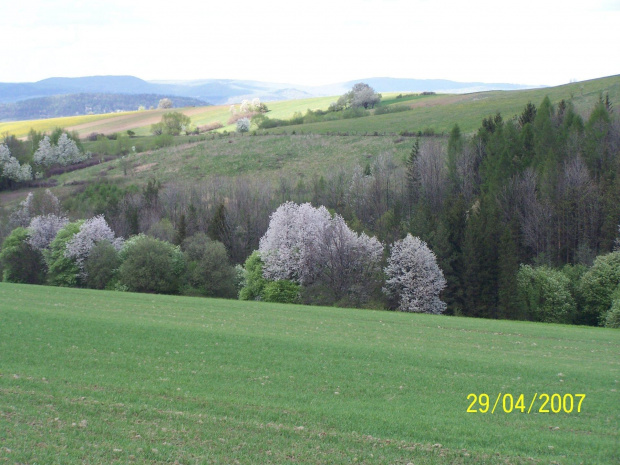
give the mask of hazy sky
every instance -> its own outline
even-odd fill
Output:
[[[0,42],[2,46],[1,82],[34,81],[55,76],[132,75],[149,80],[228,78],[304,84],[323,84],[370,77],[437,78],[465,81],[501,82],[554,85],[620,73],[620,0],[524,0],[509,2],[497,0],[318,0],[306,1],[254,0],[201,1],[105,0],[29,0],[26,5],[18,1],[0,0]]]

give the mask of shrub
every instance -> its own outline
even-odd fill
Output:
[[[220,241],[212,241],[203,233],[199,233],[185,240],[183,246],[186,255],[187,265],[186,281],[190,289],[204,296],[228,298],[235,298],[237,293],[236,286],[236,271],[230,264],[225,246]]]
[[[47,250],[44,254],[48,269],[48,283],[52,285],[68,287],[74,287],[83,284],[79,276],[80,269],[75,259],[66,257],[65,254],[67,245],[80,230],[83,221],[77,221],[66,225],[59,231]]]
[[[20,227],[13,230],[9,236],[4,240],[0,254],[0,262],[3,273],[2,279],[6,282],[33,284],[40,284],[44,282],[45,278],[45,264],[41,252],[29,244],[29,234],[26,228]]]
[[[175,136],[179,135],[185,128],[190,126],[191,120],[188,116],[182,113],[178,112],[166,112],[162,117],[163,132],[170,135]]]
[[[87,275],[84,265],[86,260],[95,244],[101,241],[109,241],[119,251],[123,243],[123,238],[115,238],[115,234],[110,228],[101,214],[83,222],[78,233],[73,236],[66,244],[65,257],[75,260],[77,265],[80,270],[80,278],[85,279]]]
[[[263,300],[267,302],[288,303],[294,304],[300,302],[300,292],[301,286],[293,281],[287,280],[279,280],[267,282],[263,290]]]
[[[128,290],[138,292],[161,293],[173,294],[179,291],[180,279],[184,272],[185,266],[183,254],[178,246],[143,235],[138,235],[126,241],[120,252],[120,256],[122,263],[119,269],[119,284],[126,286]]]
[[[522,264],[517,274],[518,294],[531,320],[545,322],[568,323],[576,310],[576,304],[570,292],[571,283],[569,278],[561,271],[546,266],[534,267]]]
[[[620,252],[614,252],[597,257],[591,269],[582,276],[579,287],[584,307],[584,314],[588,319],[587,324],[603,324],[606,313],[610,308],[612,304],[612,294],[620,282]]]
[[[620,328],[620,283],[615,290],[612,296],[612,304],[610,310],[606,313],[605,320],[605,326],[612,328]]]
[[[173,136],[168,134],[160,134],[155,138],[154,143],[155,147],[160,148],[167,147],[172,145],[174,141]]]
[[[88,288],[99,289],[112,288],[115,282],[115,278],[120,262],[117,250],[109,241],[104,240],[97,243],[90,251],[84,265],[86,276],[86,284]]]
[[[240,291],[239,296],[240,300],[262,300],[263,296],[263,291],[267,281],[263,276],[263,263],[259,251],[254,251],[247,259],[244,265],[245,271],[245,281],[244,285]]]
[[[105,135],[101,133],[93,132],[89,134],[86,139],[89,141],[94,142],[100,139],[101,138],[105,138]]]

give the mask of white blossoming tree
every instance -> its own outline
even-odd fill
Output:
[[[381,263],[383,256],[383,245],[374,237],[369,237],[364,233],[358,234],[349,228],[341,215],[335,215],[323,231],[323,237],[319,244],[317,257],[319,274],[319,281],[327,285],[337,300],[345,298],[352,302],[362,302],[366,300],[374,289],[379,287],[378,283],[380,279]]]
[[[59,230],[63,228],[68,223],[68,219],[54,214],[48,214],[33,217],[28,228],[29,236],[29,243],[34,249],[41,250],[47,249],[56,236]]]
[[[263,262],[263,274],[266,279],[275,280],[289,279],[304,285],[321,285],[329,289],[334,301],[351,297],[354,293],[356,301],[364,301],[378,278],[383,251],[383,246],[379,241],[364,234],[359,235],[349,228],[342,217],[338,215],[332,217],[325,207],[314,208],[308,203],[298,205],[292,202],[285,202],[272,214],[267,232],[261,239],[259,249]]]
[[[251,107],[250,108],[251,104],[247,99],[245,99],[241,102],[239,111],[242,113],[246,113],[250,111]]]
[[[52,214],[58,216],[62,216],[60,202],[58,198],[47,188],[43,193],[38,192],[35,196],[32,192],[29,192],[25,200],[20,203],[16,210],[11,213],[10,222],[13,227],[28,227],[31,221],[35,216]]]
[[[65,133],[63,133],[58,140],[57,151],[57,162],[64,166],[78,163],[86,159],[87,155],[81,153],[76,143]]]
[[[46,135],[39,143],[38,147],[34,154],[34,162],[40,165],[48,166],[55,163],[57,158],[57,151],[55,146],[51,142],[50,137]]]
[[[441,270],[438,265],[435,254],[430,250],[425,242],[408,234],[405,238],[393,244],[387,267],[384,270],[387,277],[383,291],[389,296],[398,300],[400,311],[442,314],[447,305],[439,299],[439,293],[446,287],[446,281]]]
[[[31,167],[29,164],[20,165],[19,161],[11,155],[10,151],[6,144],[0,144],[0,178],[5,178],[12,181],[19,182],[27,181],[33,179]]]
[[[290,279],[303,284],[313,281],[317,275],[316,260],[318,253],[318,246],[324,235],[324,231],[330,220],[331,216],[325,207],[314,208],[310,203],[298,205],[293,202],[285,202],[271,215],[268,229],[260,241],[259,250],[264,263],[263,273],[265,278],[273,280]]]
[[[64,132],[60,137],[56,146],[52,144],[49,136],[45,136],[40,142],[38,147],[34,155],[34,162],[43,166],[50,166],[55,164],[59,164],[63,166],[74,164],[85,160],[89,158],[90,154],[80,152],[79,148],[75,142]]]
[[[249,118],[242,118],[236,121],[236,128],[237,132],[242,133],[247,132],[251,129],[250,128],[251,123]]]
[[[86,275],[84,267],[87,258],[92,248],[100,241],[109,241],[118,252],[123,247],[123,237],[116,238],[114,233],[108,225],[103,216],[103,214],[92,218],[86,221],[82,224],[78,233],[67,243],[64,255],[67,258],[74,259],[80,271],[80,277],[85,279]]]

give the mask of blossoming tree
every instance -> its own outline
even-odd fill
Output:
[[[398,241],[393,244],[387,267],[384,270],[387,277],[383,290],[388,296],[396,298],[399,303],[398,310],[408,312],[418,312],[438,314],[443,313],[446,307],[446,303],[439,299],[439,294],[447,285],[442,271],[438,266],[435,254],[430,250],[425,242],[409,234],[403,239]]]

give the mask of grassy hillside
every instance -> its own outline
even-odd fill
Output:
[[[483,118],[500,111],[506,119],[520,113],[529,100],[538,106],[547,94],[554,102],[567,98],[586,116],[602,92],[608,93],[615,108],[620,108],[620,75],[606,78],[543,89],[454,95],[408,96],[398,99],[395,94],[385,94],[382,105],[411,106],[409,111],[351,119],[276,128],[266,131],[270,137],[230,137],[204,141],[205,135],[201,135],[202,142],[184,144],[197,138],[178,137],[175,141],[176,146],[129,156],[130,170],[126,177],[116,161],[57,177],[59,187],[53,189],[57,194],[66,195],[73,189],[69,186],[106,177],[124,183],[143,182],[152,176],[162,181],[179,180],[195,181],[211,175],[257,175],[271,181],[285,175],[292,181],[332,172],[335,168],[348,168],[355,165],[365,165],[380,153],[393,153],[402,160],[411,148],[409,139],[402,140],[393,135],[402,131],[416,132],[431,128],[438,132],[448,132],[456,122],[464,132],[473,132],[479,127]],[[115,133],[132,129],[142,136],[149,134],[150,124],[160,121],[163,110],[111,114],[0,124],[0,134],[7,131],[24,136],[32,126],[39,130],[49,130],[59,125],[78,131],[83,137],[92,132]],[[335,97],[268,103],[270,118],[288,118],[296,112],[304,113],[308,109],[326,109]],[[218,121],[226,125],[230,117],[229,106],[211,106],[181,109],[199,126]],[[15,205],[30,189],[13,192],[3,192],[0,196],[3,205]],[[143,141],[148,148],[151,138],[134,139],[136,146]],[[380,137],[363,137],[376,132]],[[235,130],[230,124],[222,129]],[[97,151],[92,143],[87,149]],[[342,134],[334,137],[328,134]]]
[[[317,135],[279,135],[254,137],[246,135],[218,138],[197,143],[170,147],[150,152],[128,155],[127,160],[131,167],[126,176],[119,162],[114,161],[58,176],[59,185],[89,182],[104,178],[124,184],[131,183],[143,184],[153,176],[162,182],[177,181],[195,181],[212,176],[256,176],[267,181],[275,181],[282,176],[294,182],[300,179],[310,179],[315,175],[327,175],[336,169],[346,169],[371,163],[380,154],[389,153],[403,160],[412,148],[409,138],[402,141],[393,137],[366,137],[362,136],[332,137]]]
[[[618,392],[620,339],[617,330],[356,310],[80,290],[1,283],[0,288],[0,460],[15,463],[370,463],[590,463],[618,462]],[[579,413],[533,413],[542,407],[537,401],[531,413],[502,413],[500,404],[494,413],[466,413],[469,393],[488,393],[492,403],[499,393],[525,394],[527,407],[535,392],[587,395]]]
[[[479,128],[482,119],[500,112],[506,120],[520,113],[529,101],[538,106],[547,95],[554,104],[563,99],[572,101],[578,111],[586,117],[601,93],[608,93],[611,101],[615,107],[620,107],[620,75],[611,77],[548,88],[526,90],[485,92],[459,95],[438,95],[421,97],[408,103],[412,107],[411,111],[367,117],[286,127],[286,131],[321,133],[346,132],[369,133],[377,132],[398,133],[402,131],[418,132],[430,127],[437,132],[449,132],[456,122],[464,133],[472,132]],[[268,132],[279,132],[283,128],[274,128]],[[390,102],[396,105],[397,99]]]
[[[234,125],[227,125],[230,117],[230,105],[216,106],[177,108],[170,110],[153,110],[91,115],[0,123],[0,135],[7,132],[18,137],[25,137],[32,127],[38,131],[50,131],[57,127],[62,127],[79,133],[82,138],[93,132],[108,134],[116,132],[123,132],[129,129],[133,130],[139,135],[150,135],[150,125],[160,121],[163,114],[167,111],[179,111],[191,117],[193,123],[199,126],[214,122],[220,122],[229,130],[234,129]],[[334,99],[333,97],[317,98],[268,103],[270,117],[279,118],[288,118],[298,111],[305,112],[308,108],[315,109],[326,109]]]
[[[471,132],[478,128],[482,119],[499,111],[508,118],[521,112],[525,104],[530,101],[538,105],[546,95],[555,103],[562,99],[571,100],[580,111],[587,112],[602,92],[607,92],[616,107],[620,106],[620,75],[548,88],[525,90],[483,92],[459,95],[440,95],[418,97],[410,100],[395,99],[395,94],[385,94],[387,104],[411,106],[411,111],[363,118],[309,124],[297,127],[291,126],[286,129],[317,133],[340,132],[380,132],[397,133],[403,131],[416,131],[432,128],[438,132],[447,132],[457,122],[464,132]],[[56,127],[65,127],[85,136],[92,132],[114,133],[132,129],[139,135],[148,135],[151,124],[160,120],[163,109],[150,111],[119,113],[5,123],[0,123],[0,133],[8,132],[19,137],[25,136],[32,127],[39,131],[48,131]],[[337,96],[275,102],[268,102],[269,118],[288,119],[296,112],[304,113],[308,109],[327,109],[330,103],[336,100]],[[230,114],[228,105],[175,109],[190,116],[194,124],[201,125],[218,121],[223,124],[225,130],[234,130],[234,126],[227,124]],[[269,132],[281,132],[277,127]]]

